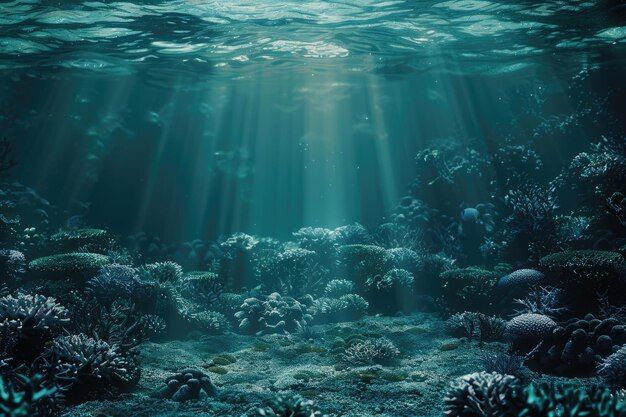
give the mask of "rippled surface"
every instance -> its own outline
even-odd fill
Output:
[[[261,67],[269,71],[305,65],[308,69],[342,71],[363,71],[386,75],[401,75],[433,68],[459,72],[505,73],[522,69],[543,59],[567,66],[579,66],[581,61],[593,61],[608,47],[616,57],[626,42],[626,27],[619,24],[624,12],[623,7],[588,1],[523,2],[474,0],[412,1],[347,0],[341,1],[278,1],[272,0],[208,1],[95,2],[19,0],[0,4],[0,67],[5,69],[37,67],[36,76],[51,75],[58,67],[126,75],[148,67],[160,73],[174,70],[213,76],[248,76]],[[453,64],[442,68],[441,62],[453,57]]]

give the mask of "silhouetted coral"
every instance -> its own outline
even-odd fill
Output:
[[[164,398],[168,398],[174,401],[181,402],[185,402],[191,400],[197,400],[202,398],[202,396],[215,396],[217,393],[217,389],[208,376],[199,370],[189,368],[181,371],[175,375],[168,377],[165,381],[166,386],[159,391],[158,395]]]

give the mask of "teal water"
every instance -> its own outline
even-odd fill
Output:
[[[587,105],[580,100],[603,100],[619,83],[624,62],[623,4],[607,2],[365,1],[261,1],[86,2],[16,1],[0,3],[1,128],[4,136],[17,138],[21,161],[18,176],[65,209],[78,213],[78,206],[90,205],[90,220],[122,232],[143,230],[173,240],[212,236],[239,230],[286,236],[304,224],[334,226],[357,221],[372,225],[393,208],[415,174],[412,165],[414,154],[428,143],[445,139],[499,145],[536,127],[538,120],[522,121],[523,113],[541,113],[547,124],[552,116],[564,119]],[[571,142],[587,142],[584,131],[591,129],[597,138],[599,122],[577,120],[576,137],[548,145],[572,153]],[[601,113],[608,118],[621,116],[614,100]],[[571,85],[578,80],[574,93],[588,92],[572,100]]]
[[[0,417],[278,417],[362,417],[623,416],[626,411],[626,12],[625,0],[156,0],[102,1],[0,0]]]

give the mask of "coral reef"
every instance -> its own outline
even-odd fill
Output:
[[[299,326],[303,326],[313,318],[309,312],[307,306],[292,298],[288,297],[283,297],[277,293],[273,293],[265,297],[246,299],[235,316],[239,321],[239,329],[244,332],[257,335],[271,333],[292,333],[296,331]]]
[[[360,366],[365,365],[380,364],[387,365],[392,363],[397,359],[400,354],[399,350],[389,339],[383,338],[377,339],[369,339],[362,341],[355,341],[346,348],[342,355],[343,360],[350,364]]]
[[[502,340],[507,325],[506,321],[497,317],[474,312],[454,313],[445,323],[446,329],[451,335],[458,337],[466,337],[470,339],[474,339],[480,342],[487,341],[493,341]]]
[[[217,389],[208,376],[199,370],[193,369],[184,369],[175,375],[168,377],[165,381],[166,386],[159,391],[158,395],[164,398],[168,398],[178,402],[183,402],[191,400],[197,400],[203,396],[215,396],[217,393]]]

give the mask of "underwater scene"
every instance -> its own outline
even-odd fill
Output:
[[[617,0],[0,0],[0,417],[626,417],[626,2]]]

